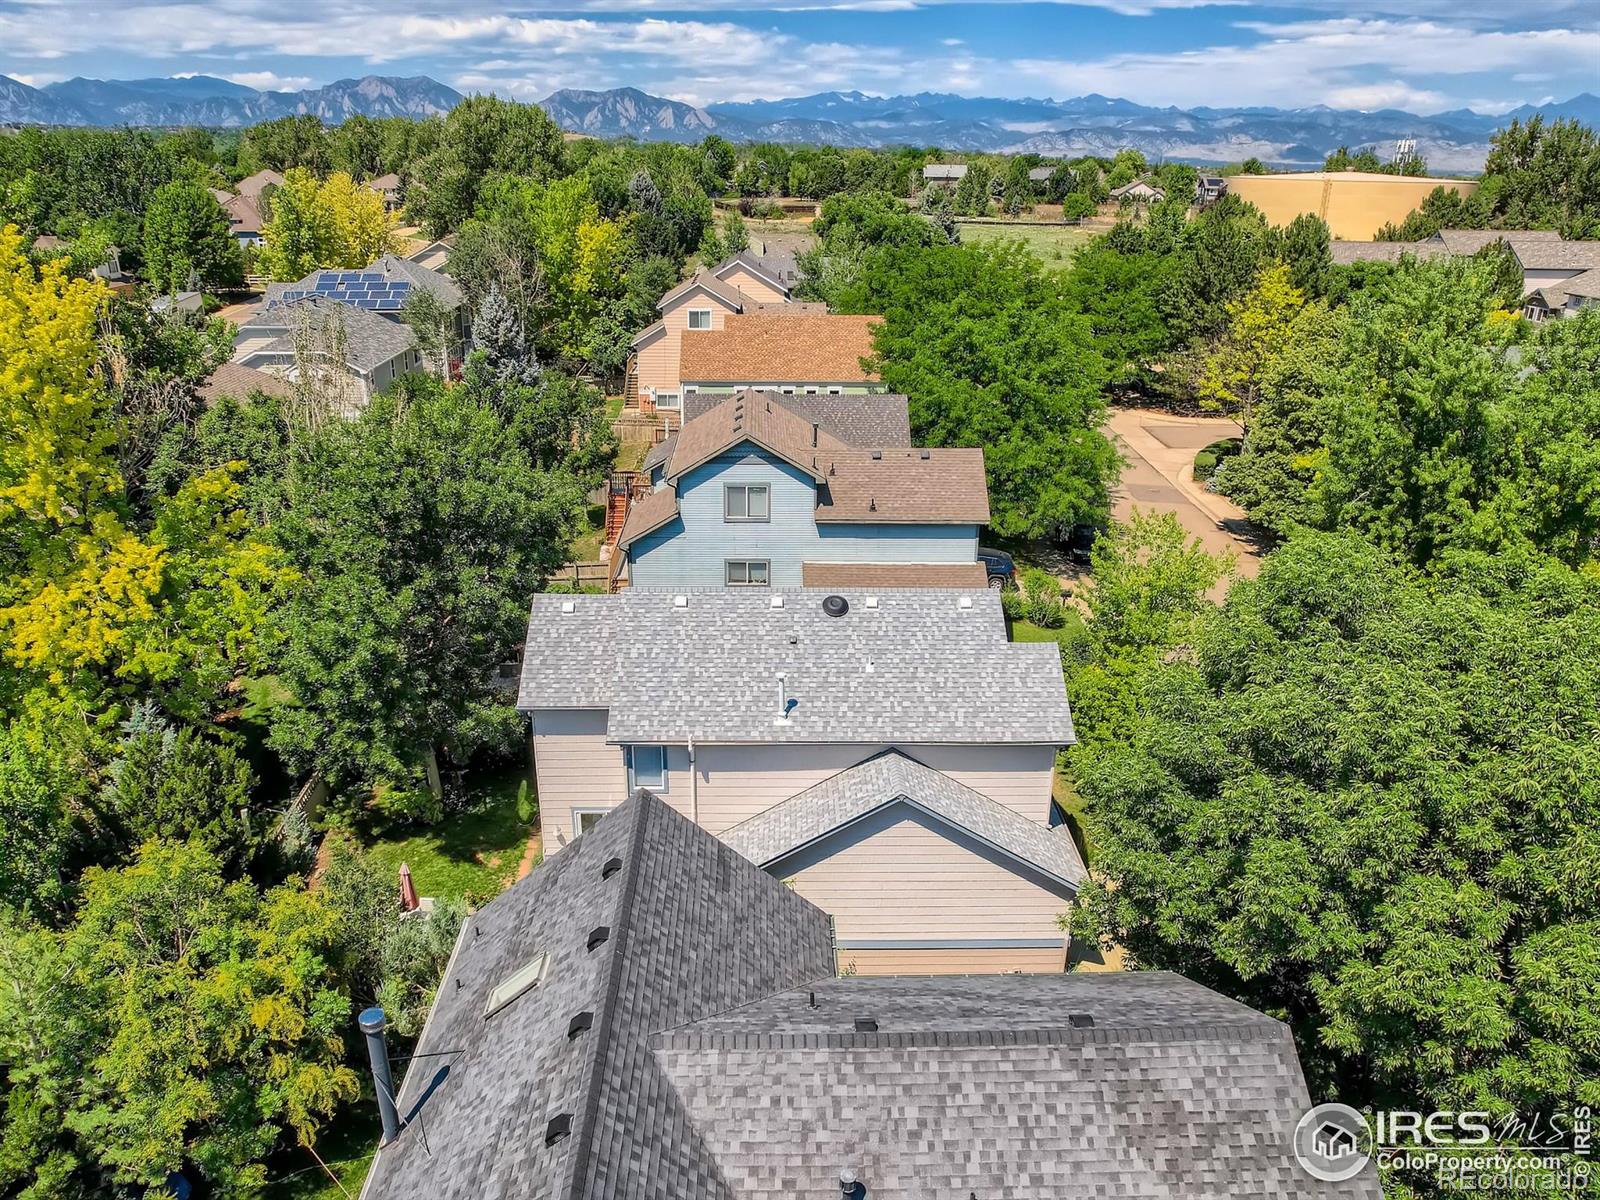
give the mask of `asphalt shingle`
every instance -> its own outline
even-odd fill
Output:
[[[614,595],[536,595],[532,604],[518,700],[519,708],[572,707],[609,708],[608,739],[616,743],[686,742],[908,744],[1069,744],[1074,735],[1056,646],[1007,642],[999,595],[986,589],[842,590],[849,612],[837,618],[824,613],[822,591],[778,588],[755,591],[718,589],[671,591],[629,589]],[[779,721],[779,672],[791,710]]]

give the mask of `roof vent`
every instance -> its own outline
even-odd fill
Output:
[[[877,596],[867,596],[864,601],[865,607],[869,610],[876,610],[880,604]]]
[[[572,1127],[572,1115],[568,1113],[562,1113],[551,1118],[547,1126],[545,1137],[545,1143],[547,1147],[555,1145],[570,1136]]]
[[[785,605],[785,600],[783,596],[779,595],[773,595],[769,601],[769,606],[773,609],[782,609]]]
[[[570,600],[562,601],[561,610],[562,614],[573,614],[575,611],[575,602]]]
[[[874,1033],[878,1032],[878,1024],[875,1019],[859,1017],[854,1019],[854,1029],[856,1033]]]
[[[869,511],[877,512],[877,505],[876,507],[875,496],[869,500]]]
[[[591,1030],[593,1023],[593,1012],[585,1010],[575,1015],[569,1023],[567,1034],[569,1040],[576,1038],[578,1034]]]
[[[973,599],[969,596],[965,596],[958,599],[958,609],[965,610],[969,610],[973,608]]]
[[[871,450],[871,459],[875,461],[881,461],[883,456],[882,451],[880,450]]]
[[[672,602],[674,608],[686,608],[688,605],[688,596],[680,594],[674,596]]]
[[[587,950],[592,951],[609,939],[610,932],[609,927],[601,925],[596,927],[589,933],[586,944]]]
[[[830,594],[822,600],[822,609],[825,614],[833,618],[841,617],[849,611],[849,604],[844,596],[836,594]]]
[[[924,448],[919,450],[919,458],[924,461],[929,460],[931,456],[930,449]]]
[[[1092,1015],[1081,1013],[1072,1013],[1068,1015],[1069,1025],[1074,1028],[1091,1028],[1095,1025]]]
[[[623,864],[621,857],[610,857],[603,865],[601,873],[603,879],[609,879],[621,870]]]

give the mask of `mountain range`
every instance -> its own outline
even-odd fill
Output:
[[[851,91],[699,107],[625,87],[601,91],[560,90],[539,102],[562,128],[599,137],[629,136],[646,141],[696,142],[712,132],[737,142],[753,140],[863,147],[910,143],[954,150],[1029,153],[1061,157],[1138,148],[1150,159],[1168,158],[1206,163],[1236,162],[1252,156],[1276,165],[1317,165],[1337,146],[1374,147],[1385,157],[1399,139],[1412,139],[1433,171],[1476,171],[1482,168],[1491,132],[1519,116],[1572,117],[1600,126],[1600,98],[1588,92],[1562,103],[1527,105],[1496,116],[1463,109],[1425,116],[1392,109],[1369,111],[1256,107],[1153,107],[1098,94],[1065,99],[965,97],[941,92],[882,97]],[[264,92],[206,75],[171,78],[112,81],[77,78],[36,88],[0,75],[0,124],[204,126],[241,127],[289,115],[310,114],[332,124],[354,115],[420,117],[447,112],[464,97],[430,78],[365,77],[296,92]]]

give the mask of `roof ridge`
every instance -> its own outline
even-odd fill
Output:
[[[609,939],[610,955],[605,988],[596,1002],[598,1019],[595,1031],[595,1056],[583,1089],[582,1112],[569,1183],[569,1200],[585,1200],[589,1162],[593,1149],[606,1068],[612,1049],[612,1032],[631,930],[633,908],[638,889],[646,831],[652,811],[649,801],[657,799],[644,789],[638,789],[631,798],[637,808],[627,854],[623,863],[622,894],[619,899],[615,926]]]
[[[856,1032],[712,1030],[695,1032],[696,1021],[651,1035],[651,1048],[696,1050],[802,1048],[852,1049],[1122,1044],[1211,1040],[1226,1036],[1232,1040],[1267,1041],[1290,1035],[1283,1023],[1260,1013],[1253,1019],[1236,1021],[1217,1020],[1185,1025],[1097,1025],[1085,1029],[1066,1025],[1027,1029],[923,1029],[899,1031]]]

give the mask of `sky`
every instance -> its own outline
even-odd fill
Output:
[[[296,90],[365,75],[426,75],[460,90],[534,100],[560,88],[632,87],[697,104],[788,97],[838,89],[885,95],[931,90],[988,96],[1061,98],[1097,92],[1151,105],[1400,108],[1427,114],[1466,106],[1488,114],[1600,89],[1600,0],[1293,0],[1269,5],[1240,0],[1062,0],[1050,3],[924,0],[697,0],[583,0],[560,7],[522,7],[452,0],[0,0],[0,73],[37,86],[72,77],[127,78],[205,73],[266,90]]]

